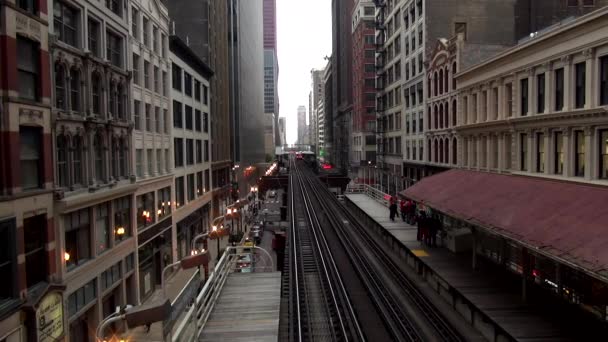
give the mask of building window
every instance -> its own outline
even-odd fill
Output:
[[[122,16],[122,11],[121,0],[106,0],[106,7],[111,11],[117,15],[120,16]]]
[[[71,110],[74,111],[81,111],[80,103],[81,85],[80,78],[80,74],[79,70],[72,68],[70,71],[70,88]]]
[[[195,79],[194,82],[194,94],[195,100],[200,101],[201,99],[201,83],[200,81]]]
[[[575,65],[575,108],[583,108],[585,105],[585,96],[586,88],[585,90],[586,74],[586,62],[582,62]]]
[[[26,277],[26,287],[30,288],[35,285],[47,281],[48,263],[46,247],[47,239],[47,222],[46,215],[39,215],[23,219],[24,246]]]
[[[141,102],[137,100],[134,100],[133,113],[134,123],[134,127],[136,130],[140,130],[141,128],[141,119],[140,110]]]
[[[203,158],[202,147],[202,141],[200,140],[196,140],[196,163],[202,163]]]
[[[170,126],[170,122],[169,118],[168,111],[167,109],[163,109],[164,130],[164,133],[167,134],[169,133]]]
[[[526,78],[520,80],[520,101],[521,116],[526,116],[528,113],[528,79]]]
[[[65,216],[65,257],[67,270],[70,270],[88,261],[91,257],[90,232],[90,225],[89,208],[88,208],[73,212]]]
[[[110,238],[109,215],[109,203],[104,203],[96,207],[95,229],[96,235],[95,239],[95,243],[97,250],[97,255],[101,254],[107,250],[110,246]]]
[[[207,162],[209,161],[209,142],[210,141],[206,140],[204,142],[204,161]]]
[[[39,93],[39,84],[40,80],[39,75],[39,45],[36,43],[27,39],[22,38],[18,35],[17,40],[17,63],[18,75],[19,97],[32,100],[37,100]]]
[[[189,165],[193,165],[194,163],[194,154],[193,139],[186,139],[186,164]]]
[[[205,85],[203,85],[203,104],[208,105],[208,87]]]
[[[181,167],[184,165],[183,156],[183,139],[181,138],[174,138],[174,159],[175,167]]]
[[[155,130],[157,133],[161,133],[162,131],[161,118],[160,109],[159,107],[155,107],[154,122]]]
[[[173,127],[178,128],[183,128],[183,123],[182,104],[179,102],[174,100],[173,103]]]
[[[143,150],[141,149],[136,149],[136,174],[139,178],[143,177]]]
[[[183,176],[181,177],[177,177],[175,180],[175,191],[176,195],[175,204],[176,208],[177,208],[181,207],[184,203],[185,202],[184,195],[184,178]]]
[[[144,45],[148,47],[150,46],[149,35],[149,19],[144,16],[143,19],[143,23],[142,27],[143,33],[143,39]]]
[[[205,191],[205,190],[203,187],[203,172],[201,171],[202,172],[197,172],[196,176],[196,180],[197,196],[201,196]]]
[[[92,78],[92,89],[91,93],[92,99],[92,112],[95,114],[101,114],[101,76],[97,73],[93,73]]]
[[[124,178],[128,177],[127,170],[127,160],[126,156],[128,147],[127,148],[126,138],[119,138],[117,147],[118,149],[118,159],[119,177],[123,177]]]
[[[106,52],[107,52],[106,56],[107,60],[111,62],[114,66],[121,67],[122,65],[122,38],[118,35],[110,31],[106,31]]]
[[[121,266],[120,261],[106,270],[101,274],[101,285],[102,291],[104,291],[109,288],[110,288],[119,281],[121,280]]]
[[[161,156],[162,152],[159,148],[159,150],[156,150],[156,170],[157,174],[162,174],[162,166],[161,168],[162,163]]]
[[[99,57],[100,29],[100,23],[90,18],[88,20],[88,49],[94,56]]]
[[[182,90],[182,84],[181,80],[182,76],[182,72],[181,68],[174,63],[172,65],[172,81],[173,89],[180,91]]]
[[[36,14],[37,8],[36,3],[37,5],[37,0],[19,0],[17,1],[19,8],[20,8],[25,11],[34,14]]]
[[[42,132],[40,128],[33,127],[21,126],[19,131],[20,137],[20,164],[21,186],[23,190],[37,189],[42,187],[42,151],[41,138]]]
[[[72,46],[77,47],[77,35],[76,33],[78,20],[77,11],[66,5],[58,1],[54,2],[54,30],[57,35],[59,40],[63,42]]]
[[[197,109],[195,111],[194,122],[195,130],[199,132],[201,132],[202,126],[201,119],[202,121],[201,115],[201,111]]]
[[[538,75],[537,76],[537,113],[543,113],[545,109],[545,76],[544,74],[540,74]]]
[[[194,179],[195,181],[194,174],[190,174],[188,175],[187,176],[187,189],[188,201],[191,201],[195,199],[195,186]]]
[[[139,12],[136,8],[132,8],[132,17],[131,21],[132,25],[131,29],[132,29],[131,33],[133,37],[135,37],[138,42],[140,38],[139,31]]]
[[[600,105],[608,105],[608,56],[604,56],[599,59],[600,69]]]
[[[145,106],[145,127],[146,131],[150,132],[152,131],[151,116],[151,105],[146,103]]]
[[[608,130],[602,130],[599,132],[600,142],[599,150],[600,152],[600,171],[599,176],[603,179],[608,179]]]
[[[16,245],[16,239],[15,235],[16,229],[16,222],[14,218],[0,221],[0,272],[3,276],[3,280],[0,284],[0,303],[5,299],[17,297],[16,285],[17,279]]]
[[[157,52],[159,51],[158,36],[158,29],[157,27],[153,25],[152,33],[153,47],[153,51]]]
[[[555,163],[554,168],[555,174],[563,174],[564,160],[563,137],[563,133],[561,132],[555,132],[554,140],[555,152],[554,161]]]
[[[585,136],[583,131],[574,131],[575,143],[575,176],[579,177],[583,177],[585,173]]]
[[[67,138],[63,135],[58,135],[56,141],[56,155],[57,175],[57,179],[59,187],[65,187],[69,186],[68,161],[67,155],[68,149]]]
[[[564,101],[564,70],[565,69],[562,68],[555,70],[555,111],[560,111],[563,109]]]
[[[148,226],[155,222],[154,201],[154,192],[150,192],[136,197],[137,219],[137,226],[139,230]]]
[[[150,64],[149,62],[145,60],[144,63],[144,87],[147,89],[151,89],[150,80]]]
[[[159,221],[171,213],[171,188],[170,186],[163,189],[158,190],[158,200],[157,198],[158,207],[157,212]]]
[[[86,306],[96,300],[97,293],[96,288],[96,278],[95,278],[68,296],[68,317],[71,317],[75,315]],[[72,329],[70,329],[70,335],[76,340],[80,340],[84,341],[87,335],[83,333],[78,337],[74,336]]]
[[[153,149],[147,149],[147,171],[150,176],[154,174],[154,170],[153,165],[154,165],[153,160]]]
[[[67,109],[66,102],[66,81],[65,68],[61,64],[57,63],[55,65],[55,104],[57,108],[65,110]]]
[[[140,81],[139,64],[139,55],[133,53],[132,62],[132,77],[134,84],[139,85],[140,85]]]
[[[192,95],[192,77],[189,73],[185,72],[184,73],[184,94],[191,97]]]
[[[82,158],[83,154],[83,150],[82,137],[80,136],[72,136],[72,154],[71,165],[73,172],[73,176],[72,183],[75,185],[79,185],[83,184],[83,178],[82,174],[83,170]]]
[[[158,66],[154,66],[154,88],[155,92],[160,94],[161,85],[160,84],[160,71]]]
[[[205,186],[204,184],[204,189],[210,190],[211,189],[210,184],[210,170],[208,169],[206,169],[204,175],[204,180]]]
[[[115,94],[116,98],[115,100],[117,108],[117,118],[121,120],[126,120],[126,114],[125,101],[126,95],[125,93],[123,84],[117,84]]]
[[[187,105],[185,105],[185,128],[189,130],[193,130],[193,118],[192,107]]]
[[[94,153],[95,178],[99,184],[105,180],[105,164],[104,155],[105,151],[103,137],[99,133],[95,135],[93,143]]]
[[[512,83],[510,83],[505,86],[506,107],[506,113],[507,117],[512,117],[513,113],[513,87]],[[466,101],[464,101],[462,105],[466,107]],[[465,114],[466,116],[466,112],[465,110]]]
[[[528,170],[527,165],[527,134],[523,133],[521,134],[520,135],[520,170],[522,171],[526,171]]]
[[[545,153],[544,134],[540,132],[536,134],[536,171],[542,174],[545,170],[545,158],[544,160]]]

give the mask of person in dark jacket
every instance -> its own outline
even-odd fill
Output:
[[[401,200],[400,203],[400,210],[402,221],[405,222],[406,220],[406,213],[407,209],[406,202],[405,200]]]
[[[390,219],[391,221],[395,221],[395,217],[397,214],[397,205],[395,200],[391,198],[391,202],[389,208]]]
[[[418,241],[422,241],[423,240],[424,226],[426,224],[425,213],[421,211],[420,215],[417,220],[417,239]]]

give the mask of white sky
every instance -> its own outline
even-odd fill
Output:
[[[277,21],[279,73],[279,86],[280,116],[286,117],[287,133],[287,143],[294,143],[297,137],[297,107],[302,104],[308,108],[308,96],[311,89],[311,77],[310,72],[312,68],[320,69],[324,67],[327,62],[322,57],[331,55],[331,0],[277,0]]]

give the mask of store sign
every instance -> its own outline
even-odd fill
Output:
[[[41,301],[36,312],[36,316],[38,336],[38,342],[53,342],[55,341],[64,334],[63,302],[61,294],[57,292],[50,292]]]

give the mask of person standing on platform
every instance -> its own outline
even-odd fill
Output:
[[[395,202],[394,196],[391,200],[389,208],[389,212],[390,218],[391,221],[395,221],[395,217],[397,214],[397,205]]]
[[[407,210],[406,201],[402,199],[400,202],[400,210],[402,221],[405,222],[406,220],[406,212]]]
[[[417,220],[417,239],[418,241],[422,241],[423,239],[424,226],[426,223],[425,217],[425,213],[421,211],[420,216]]]

